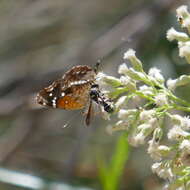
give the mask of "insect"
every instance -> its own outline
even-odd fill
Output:
[[[55,108],[59,108],[69,110],[75,110],[82,109],[88,106],[88,109],[85,120],[87,127],[90,123],[91,114],[92,106],[92,102],[94,102],[102,107],[105,111],[109,113],[113,112],[113,107],[111,101],[102,94],[96,81],[97,70],[98,64],[94,69],[88,66],[84,65],[75,66],[65,73],[62,78],[55,81],[49,86],[43,89],[38,93],[36,98],[38,104]]]

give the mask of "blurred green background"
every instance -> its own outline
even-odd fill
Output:
[[[125,134],[117,132],[110,136],[106,131],[106,126],[114,124],[115,120],[105,121],[99,115],[95,116],[89,129],[84,124],[84,120],[81,111],[70,111],[54,109],[38,109],[35,103],[35,95],[41,88],[50,84],[53,80],[61,77],[63,73],[73,66],[81,64],[93,66],[98,59],[102,60],[101,69],[106,73],[118,77],[117,70],[122,61],[123,53],[130,48],[134,48],[143,62],[146,72],[150,67],[155,66],[162,70],[166,78],[174,78],[183,73],[189,73],[190,68],[183,59],[178,57],[177,43],[171,43],[166,40],[166,31],[172,26],[179,28],[176,20],[175,9],[180,5],[185,4],[190,5],[189,1],[169,0],[81,0],[76,1],[70,0],[0,0],[0,190],[22,190],[26,189],[49,190],[154,190],[161,189],[162,181],[152,174],[150,168],[152,161],[146,153],[146,147],[136,148],[128,148]],[[182,89],[178,94],[188,99],[190,92]],[[69,125],[65,129],[64,126],[68,121]]]

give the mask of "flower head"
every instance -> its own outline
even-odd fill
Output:
[[[121,96],[117,101],[115,104],[116,109],[120,109],[122,107],[126,106],[127,100],[127,96]]]
[[[163,145],[159,145],[159,144],[154,138],[152,139],[148,142],[149,146],[148,148],[148,152],[150,155],[152,159],[159,161],[162,159],[163,159],[163,157],[167,155],[170,150],[171,149],[167,146]]]
[[[163,93],[160,93],[155,96],[155,101],[156,105],[161,106],[166,105],[164,104],[168,104],[168,100],[167,96]]]
[[[139,87],[139,91],[140,91],[146,95],[152,95],[153,94],[153,90],[152,87],[150,87],[146,85],[143,85]]]
[[[111,76],[109,76],[101,72],[99,72],[96,77],[96,79],[97,83],[101,86],[102,85],[109,85],[113,87],[117,87],[121,85],[121,83],[119,79],[115,77]]]
[[[164,77],[162,75],[160,70],[155,67],[154,67],[150,69],[148,75],[149,73],[149,76],[153,77],[155,79],[160,82],[163,82],[164,81]]]
[[[144,132],[139,132],[141,133],[136,134],[138,135],[130,136],[128,140],[131,145],[136,147],[145,143],[145,140],[146,136],[142,133]]]
[[[167,31],[167,39],[170,41],[176,40],[181,41],[185,41],[189,40],[189,36],[185,33],[184,32],[180,32],[176,31],[173,27]]]
[[[168,79],[166,83],[168,88],[169,89],[173,91],[174,89],[175,91],[177,80],[178,79]]]
[[[172,127],[173,128],[169,130],[168,134],[168,138],[171,140],[179,140],[186,137],[190,136],[190,133],[187,132],[183,130],[180,126],[176,125]]]
[[[133,115],[134,116],[137,112],[137,110],[135,109],[131,109],[127,110],[123,109],[120,109],[118,113],[118,118],[123,119],[128,119],[129,117],[129,116]]]
[[[185,5],[180,6],[178,9],[177,7],[176,13],[177,11],[177,16],[180,17],[188,17],[189,16],[188,7]]]
[[[123,59],[130,59],[128,60],[135,58],[136,57],[135,53],[136,53],[133,49],[129,49],[128,51],[124,53],[124,55]]]
[[[183,151],[188,152],[186,153],[190,154],[190,140],[184,139],[180,145],[179,148]]]
[[[131,63],[133,67],[136,71],[138,71],[142,72],[143,70],[141,61],[136,57],[135,53],[136,53],[133,49],[129,49],[125,54],[124,52],[124,57],[122,58],[127,59],[131,62]]]
[[[124,63],[120,65],[118,69],[118,73],[121,74],[125,74],[123,75],[127,74],[128,69],[129,69],[126,64],[127,63]]]
[[[139,117],[141,121],[147,121],[153,118],[154,114],[156,113],[154,109],[150,109],[152,110],[142,110]]]
[[[163,165],[161,162],[156,162],[158,163],[154,163],[152,166],[152,170],[154,174],[155,173],[159,176],[164,179],[167,179],[171,181],[174,177],[174,173],[173,175],[171,168]]]
[[[190,15],[188,11],[188,7],[185,5],[183,5],[179,7],[176,11],[177,13],[177,17],[181,19],[182,19],[181,26],[184,27],[189,28],[190,26]]]
[[[188,42],[178,42],[179,52],[179,56],[182,57],[186,57],[190,56],[190,41],[186,41]]]

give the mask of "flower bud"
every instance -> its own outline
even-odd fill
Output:
[[[136,71],[138,71],[142,72],[143,70],[142,64],[140,60],[136,57],[135,53],[136,53],[133,49],[129,49],[125,54],[124,52],[124,57],[122,58],[130,60],[131,63],[133,67]]]
[[[184,42],[188,40],[189,40],[189,36],[185,33],[184,32],[180,32],[176,31],[173,27],[167,31],[167,39],[170,41],[176,40]]]

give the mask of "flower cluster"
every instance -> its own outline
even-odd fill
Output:
[[[187,116],[182,116],[177,114],[173,114],[172,110],[177,110],[184,111],[186,113],[190,112],[190,103],[178,97],[174,94],[177,87],[190,83],[190,76],[186,75],[183,75],[176,79],[170,79],[166,81],[162,75],[160,70],[156,68],[151,68],[147,74],[143,69],[143,64],[136,56],[136,52],[130,48],[124,55],[124,60],[128,60],[131,65],[124,63],[119,66],[118,72],[122,77],[117,78],[100,73],[97,78],[100,84],[109,86],[107,93],[114,99],[116,99],[115,108],[115,112],[118,117],[118,122],[114,125],[108,127],[108,132],[111,133],[118,130],[123,130],[128,132],[128,140],[131,145],[137,147],[143,144],[148,144],[147,152],[155,162],[152,166],[152,171],[168,182],[164,188],[170,190],[176,189],[181,190],[190,189],[190,118]],[[179,56],[185,58],[190,65],[190,39],[188,34],[183,32],[178,32],[172,27],[167,33],[167,40],[178,40]],[[187,9],[187,6],[182,6],[177,9],[177,17],[183,29],[185,27],[190,34],[190,14]],[[168,130],[165,124],[167,120],[170,125]],[[166,139],[164,145],[163,142],[164,138]],[[163,134],[163,130],[168,132]]]

